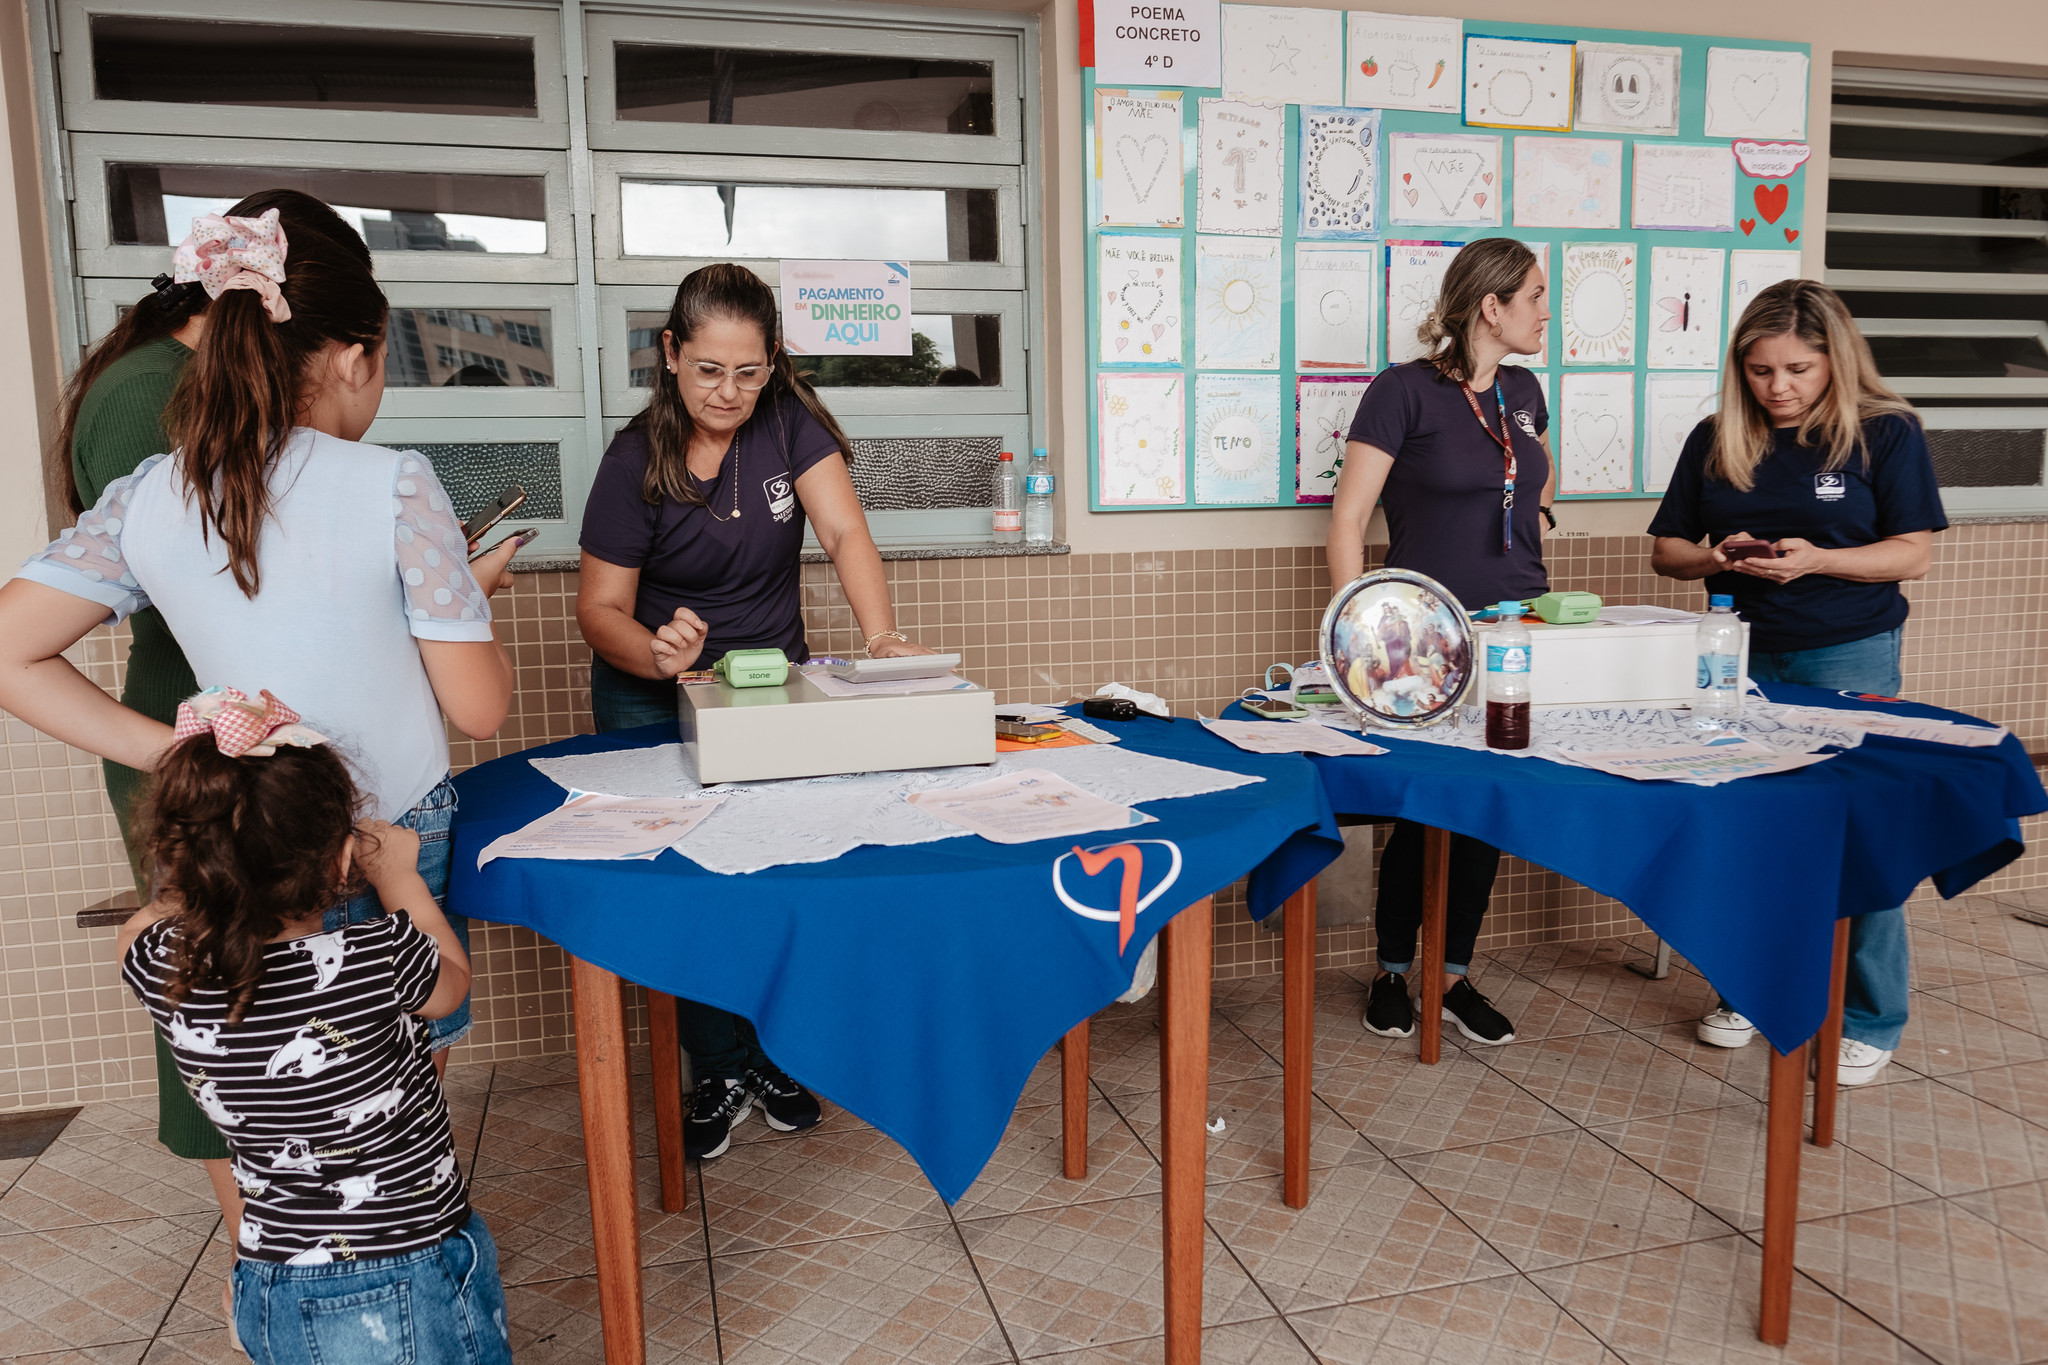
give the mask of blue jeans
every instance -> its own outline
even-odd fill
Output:
[[[507,1320],[497,1250],[480,1214],[472,1212],[467,1226],[438,1244],[410,1253],[307,1266],[238,1258],[232,1269],[234,1320],[240,1341],[256,1365],[511,1365]]]
[[[422,800],[393,823],[412,829],[420,839],[417,868],[467,954],[469,947],[469,922],[465,916],[446,912],[445,904],[452,863],[452,826],[458,799],[451,780],[444,778]],[[327,911],[323,920],[323,931],[330,932],[386,913],[374,890],[368,890]],[[429,1052],[440,1052],[456,1043],[472,1029],[471,1001],[467,995],[457,1009],[442,1018],[429,1021]]]
[[[677,997],[679,1042],[691,1058],[693,1081],[711,1077],[739,1080],[750,1067],[769,1063],[750,1021],[727,1010]],[[600,733],[658,723],[675,725],[677,717],[674,683],[639,678],[614,667],[593,654],[591,681],[593,718]]]
[[[1910,969],[1906,915],[1900,906],[1852,918],[1844,1007],[1844,1036],[1884,1050],[1896,1050],[1908,1017]],[[1902,627],[1887,632],[1838,645],[1810,650],[1751,653],[1748,673],[1759,682],[1777,681],[1820,688],[1897,696],[1901,688],[1900,656]]]

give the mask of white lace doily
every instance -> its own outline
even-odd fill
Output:
[[[674,847],[709,871],[738,875],[780,865],[829,861],[860,845],[901,846],[964,836],[968,833],[917,810],[902,799],[911,791],[967,786],[1007,772],[1035,767],[1056,772],[1100,798],[1127,806],[1221,791],[1260,782],[1261,778],[1139,753],[1124,745],[1099,745],[1004,755],[992,765],[699,786],[686,772],[681,744],[528,760],[564,789],[633,797],[690,796],[709,789],[728,797],[724,804]]]
[[[1482,709],[1467,707],[1458,722],[1408,730],[1363,730],[1368,738],[1388,737],[1524,758],[1543,758],[1569,763],[1573,752],[1625,751],[1698,744],[1713,736],[1693,728],[1690,711],[1670,708],[1606,706],[1533,710],[1530,747],[1521,751],[1487,750]],[[1862,730],[1830,725],[1801,715],[1802,708],[1782,706],[1752,697],[1746,699],[1741,718],[1725,731],[1789,753],[1811,753],[1828,746],[1852,749],[1862,741]],[[1325,716],[1320,719],[1347,729],[1359,728],[1349,717]]]

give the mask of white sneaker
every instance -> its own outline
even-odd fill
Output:
[[[1746,1017],[1726,1007],[1716,1010],[1698,1022],[1695,1035],[1701,1043],[1724,1048],[1740,1048],[1751,1042],[1757,1036],[1757,1029]]]
[[[1841,1041],[1838,1066],[1838,1084],[1845,1086],[1861,1085],[1872,1081],[1891,1060],[1894,1051],[1878,1048],[1860,1041],[1844,1037]]]

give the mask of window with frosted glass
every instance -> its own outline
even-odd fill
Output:
[[[994,132],[992,65],[982,62],[855,54],[620,43],[614,47],[616,106],[620,120],[992,136]]]

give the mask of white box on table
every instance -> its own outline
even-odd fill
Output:
[[[1531,677],[1533,706],[1630,705],[1654,707],[1690,706],[1697,685],[1697,620],[1646,625],[1556,625],[1525,621],[1532,642]],[[1482,701],[1484,652],[1495,626],[1475,622],[1476,652],[1483,665],[1472,700]],[[1749,627],[1743,623],[1742,676],[1747,677]]]
[[[986,763],[995,760],[994,693],[977,685],[951,691],[852,697],[831,697],[793,667],[784,686],[735,689],[721,682],[691,683],[678,686],[678,727],[687,760],[701,783],[749,781]]]

